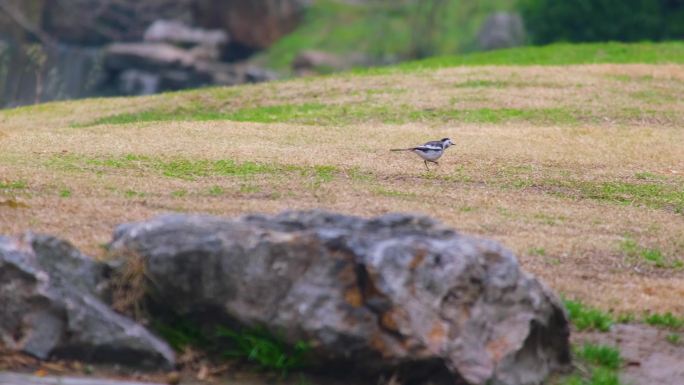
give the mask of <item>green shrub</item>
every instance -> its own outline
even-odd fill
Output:
[[[678,39],[684,37],[684,2],[669,0],[592,0],[570,1],[544,0],[520,0],[519,7],[532,38],[533,42],[543,44],[559,41],[581,42],[604,41],[633,41]]]

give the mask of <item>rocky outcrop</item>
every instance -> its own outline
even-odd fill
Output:
[[[169,346],[134,321],[113,311],[102,301],[109,296],[107,275],[110,271],[110,267],[87,258],[67,243],[52,237],[28,234],[20,238],[0,237],[0,345],[44,359],[53,357],[80,359],[90,362],[115,363],[147,368],[172,367],[174,363],[174,354]]]
[[[195,5],[197,24],[205,28],[215,28],[224,27],[234,43],[248,50],[260,50],[268,47],[277,40],[295,29],[298,24],[309,1],[305,0],[253,0],[249,1],[237,0],[225,0],[221,1],[207,0],[201,0]]]
[[[173,19],[188,23],[192,23],[191,1],[185,0],[148,0],[144,1],[134,0],[52,0],[41,1],[43,9],[43,19],[41,23],[43,29],[57,40],[69,44],[75,45],[98,46],[114,42],[141,41],[146,30],[154,21],[161,19]],[[32,0],[33,4],[38,1]]]
[[[235,220],[204,216],[170,215],[144,222],[122,225],[116,230],[111,247],[112,252],[143,263],[151,300],[160,306],[186,316],[214,314],[209,320],[229,320],[248,327],[264,327],[293,344],[298,341],[309,341],[314,348],[314,361],[323,367],[376,373],[388,370],[399,372],[403,381],[420,380],[436,374],[447,377],[447,383],[494,384],[539,384],[552,371],[569,364],[568,323],[560,301],[544,285],[520,269],[514,256],[496,243],[463,236],[428,218],[403,215],[388,215],[367,220],[359,218],[314,211],[285,213],[274,217],[250,216]]]
[[[104,59],[105,67],[117,84],[117,89],[124,94],[148,94],[164,91],[211,85],[230,85],[271,80],[275,79],[275,75],[268,71],[262,70],[258,72],[246,65],[222,63],[219,59],[221,46],[229,40],[226,34],[219,30],[204,30],[190,27],[182,23],[174,21],[158,21],[151,25],[145,33],[146,41],[127,43],[116,43],[108,45],[104,51]]]
[[[525,44],[526,35],[522,18],[519,14],[506,12],[495,12],[486,19],[480,28],[477,39],[479,47],[484,50],[488,50],[515,47]]]
[[[256,1],[190,0],[7,0],[0,2],[0,74],[0,107],[21,105],[61,99],[101,96],[144,94],[209,85],[231,85],[276,79],[274,73],[242,61],[257,51],[265,48],[296,27],[307,2],[302,0],[260,0]],[[43,46],[33,45],[38,40]],[[175,64],[167,67],[168,60]]]
[[[219,29],[215,30],[207,30],[199,28],[193,28],[183,23],[176,20],[157,20],[146,29],[143,38],[146,41],[159,42],[167,42],[179,45],[198,45],[212,47],[220,47],[228,42],[228,35],[223,31]]]

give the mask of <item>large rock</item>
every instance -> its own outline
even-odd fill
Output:
[[[133,321],[113,311],[101,300],[109,295],[105,277],[109,274],[109,268],[84,256],[67,243],[51,237],[28,234],[20,238],[11,238],[0,236],[0,345],[44,359],[52,357],[81,359],[92,362],[115,363],[151,368],[174,366],[174,354],[167,344]]]
[[[234,220],[205,216],[169,215],[145,222],[122,225],[116,231],[110,250],[129,258],[142,258],[154,302],[187,317],[210,313],[217,319],[227,319],[248,326],[264,326],[292,343],[302,340],[310,341],[315,350],[316,363],[326,368],[352,368],[370,373],[397,369],[404,380],[416,380],[434,373],[447,374],[451,383],[492,384],[538,384],[552,371],[569,364],[568,325],[565,313],[557,297],[538,281],[520,269],[513,255],[494,242],[467,237],[424,217],[389,215],[367,220],[359,218],[319,212],[289,212],[274,217],[252,216]]]

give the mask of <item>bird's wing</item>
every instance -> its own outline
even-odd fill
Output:
[[[443,147],[443,143],[440,141],[431,141],[427,142],[421,146],[418,147],[430,147],[438,149],[442,149]]]
[[[438,141],[430,141],[420,146],[414,147],[414,150],[425,151],[438,151],[443,149],[442,143]]]

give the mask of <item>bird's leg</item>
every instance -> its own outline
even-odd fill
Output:
[[[427,171],[430,171],[427,163],[427,160],[424,160],[424,164]]]

